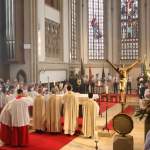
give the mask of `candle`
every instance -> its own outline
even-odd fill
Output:
[[[107,86],[106,84],[105,89],[106,94],[108,94],[109,90],[108,85]]]

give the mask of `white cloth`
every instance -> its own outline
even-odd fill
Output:
[[[10,112],[8,110],[11,105],[11,102],[13,101],[11,101],[7,103],[4,107],[0,115],[0,123],[4,124],[8,126],[11,126],[11,119]]]
[[[6,102],[5,101],[5,96],[1,91],[0,93],[0,109],[1,109],[5,106]]]
[[[98,102],[93,101],[95,100],[89,99],[88,99],[83,106],[83,122],[82,131],[84,136],[87,137],[95,137],[96,135],[95,136],[96,124],[96,117],[98,116],[99,112],[99,107],[97,103]]]
[[[46,102],[46,126],[47,132],[60,132],[61,130],[61,124],[60,120],[61,112],[62,104],[62,100],[60,96],[55,96],[57,95],[53,94],[52,95],[51,94]]]
[[[30,120],[29,116],[28,107],[33,104],[33,100],[29,97],[23,97],[19,99],[15,99],[9,102],[8,103],[4,108],[0,117],[1,122],[5,124],[9,125],[13,127],[19,127],[24,126],[29,124]],[[11,122],[10,124],[10,120],[11,118]],[[6,119],[3,118],[7,117],[6,118]]]
[[[15,98],[15,95],[13,94],[8,94],[10,95],[5,95],[5,104],[7,104],[7,103]]]
[[[67,134],[73,135],[75,132],[75,130],[77,126],[78,108],[79,109],[78,99],[73,92],[69,92],[67,93],[63,96],[64,106],[64,133]]]
[[[32,92],[28,92],[28,95],[33,98],[34,101],[35,97],[39,94],[35,91],[30,91]]]
[[[35,97],[33,107],[33,125],[34,129],[39,130],[45,130],[45,101],[44,96],[43,96],[39,94]]]

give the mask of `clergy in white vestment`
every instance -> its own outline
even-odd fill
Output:
[[[5,94],[5,102],[6,104],[10,101],[14,99],[16,95],[12,93],[9,91]]]
[[[82,131],[84,136],[87,137],[95,137],[96,135],[95,136],[96,122],[96,117],[98,116],[99,112],[99,107],[97,103],[98,102],[96,102],[92,99],[93,95],[92,93],[89,93],[89,97],[85,102],[83,106],[83,122]]]
[[[68,92],[63,96],[64,106],[64,134],[68,134],[73,135],[75,132],[77,125],[78,109],[79,105],[78,104],[78,100],[74,93],[71,91],[72,89],[71,85],[69,85],[67,86],[67,90]]]
[[[2,91],[1,86],[0,89],[0,113],[1,111],[5,105],[6,101],[5,103],[5,96],[3,92]]]
[[[10,103],[11,101],[7,103],[3,109],[0,115],[0,139],[5,143],[3,144],[9,145],[11,142],[11,117],[9,112],[8,109],[10,105]]]
[[[3,133],[1,139],[2,139],[4,143],[9,144],[13,146],[27,146],[29,141],[28,124],[29,126],[30,121],[28,109],[29,106],[33,104],[33,100],[29,97],[24,97],[23,92],[21,89],[18,89],[16,98],[6,104],[6,105],[0,116],[1,128],[1,133]],[[6,136],[9,136],[6,141],[5,140]],[[7,143],[8,142],[10,143]]]
[[[45,100],[43,95],[42,94],[42,89],[38,89],[38,95],[35,97],[33,105],[33,128],[38,132],[44,131],[45,129]]]
[[[46,126],[47,132],[61,132],[61,124],[60,120],[61,114],[62,103],[62,99],[61,97],[56,95],[56,90],[54,89],[52,89],[52,94],[51,94],[46,102]]]

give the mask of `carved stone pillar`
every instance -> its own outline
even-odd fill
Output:
[[[31,59],[30,72],[30,81],[33,82],[38,82],[38,57],[37,42],[37,36],[38,38],[37,33],[37,0],[29,0],[30,2],[31,15],[30,13],[31,19],[30,17],[31,21],[31,57],[30,55]]]
[[[106,36],[104,37],[108,40],[105,40],[105,49],[107,50],[106,54],[106,58],[112,62],[113,54],[113,48],[112,50],[113,46],[113,42],[112,38],[113,34],[113,25],[112,21],[113,17],[113,13],[112,0],[106,0],[105,5],[107,5],[103,8],[106,8],[105,13],[106,18],[103,19],[107,20],[103,22],[106,23],[103,25],[107,28],[105,28],[106,32]],[[109,21],[111,23],[108,23],[108,19]]]
[[[146,12],[147,10],[146,15],[146,20],[147,20],[146,25],[147,29],[146,27],[147,33],[146,31],[147,35],[146,38],[147,36],[147,52],[146,50],[147,56],[150,56],[150,0],[147,0],[146,3],[146,7],[147,5],[146,9],[147,7]],[[150,59],[149,58],[146,59],[149,59],[148,62],[148,66],[150,69]]]

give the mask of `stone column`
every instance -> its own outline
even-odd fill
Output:
[[[81,27],[81,56],[83,59],[83,63],[86,64],[88,63],[88,1],[86,0],[81,0],[80,6],[81,12],[81,16],[80,20],[81,24],[80,29]]]
[[[112,16],[112,55],[113,53],[112,58],[112,63],[115,64],[119,64],[120,62],[120,47],[119,49],[120,39],[119,41],[120,37],[120,0],[115,0],[114,2],[113,0],[111,12]]]
[[[146,3],[146,9],[147,7],[146,12],[146,27],[147,33],[146,31],[147,35],[146,33],[147,42],[147,46],[146,55],[149,56],[150,56],[150,0],[147,0]],[[148,63],[148,68],[150,68],[150,60],[148,56],[147,59],[149,59],[147,63]]]
[[[68,14],[71,14],[71,7],[68,6],[70,6],[70,2],[69,1],[71,0],[63,0],[63,10],[62,14],[63,12],[63,18],[62,16],[63,20],[63,62],[65,63],[69,63],[69,59],[70,53],[69,54],[70,48],[71,46],[69,41],[71,38],[70,39],[71,35],[72,34],[68,34],[72,32],[71,31],[69,27],[70,24],[71,26],[71,18],[68,18],[71,16]]]
[[[103,8],[106,8],[106,10],[104,10],[105,15],[106,19],[105,18],[103,19],[107,21],[104,21],[104,29],[106,30],[105,33],[106,33],[105,40],[105,45],[106,53],[105,51],[106,57],[107,58],[112,62],[113,56],[113,50],[112,52],[113,48],[112,50],[113,46],[113,42],[112,38],[113,32],[113,22],[112,24],[113,20],[112,21],[113,17],[113,12],[112,14],[113,10],[112,5],[112,0],[106,0],[105,5],[107,6]]]
[[[37,25],[37,0],[30,0],[30,4],[31,14],[30,13],[31,19],[30,17],[31,21],[31,60],[30,73],[31,71],[30,75],[30,78],[31,82],[38,82],[38,57],[37,42],[37,28],[38,30]]]
[[[145,4],[146,0],[142,0],[139,4],[140,13],[139,16],[140,22],[139,23],[139,27],[140,31],[139,34],[140,38],[139,36],[140,44],[140,50],[139,48],[140,53],[139,56],[141,56],[141,57],[145,55],[146,55],[146,48],[147,50],[146,46],[147,48],[146,39],[146,8],[145,10],[146,6],[146,2]]]

